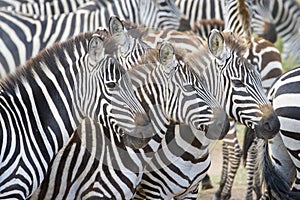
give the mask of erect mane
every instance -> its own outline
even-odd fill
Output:
[[[245,29],[244,30],[247,34],[251,29],[250,25],[251,23],[251,12],[253,11],[251,11],[249,6],[252,6],[247,4],[249,3],[246,3],[246,0],[238,0],[238,12],[240,17],[241,15],[243,25]]]
[[[230,49],[235,52],[240,56],[244,54],[246,50],[250,48],[250,43],[251,45],[249,38],[247,37],[240,36],[235,33],[231,32],[223,31],[222,34],[224,38],[226,46]]]
[[[76,50],[78,55],[81,56],[82,51],[87,52],[88,47],[88,43],[93,33],[91,32],[86,32],[71,38],[64,42],[57,42],[50,47],[42,50],[35,56],[31,58],[23,65],[18,66],[16,71],[14,73],[10,74],[1,80],[0,85],[7,90],[14,89],[14,86],[18,84],[21,80],[30,80],[33,76],[33,72],[43,72],[46,65],[47,69],[53,72],[58,71],[57,67],[56,58],[63,64],[68,62],[65,54],[67,53],[72,60],[75,61],[75,57],[74,52],[76,48]]]
[[[224,30],[224,25],[225,25],[223,20],[212,18],[214,19],[202,19],[198,21],[195,21],[194,23],[194,27],[203,26],[207,26],[213,28],[217,28],[215,27],[223,28]]]

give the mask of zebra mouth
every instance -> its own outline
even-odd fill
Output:
[[[122,138],[124,143],[126,146],[131,148],[135,150],[138,149],[145,147],[149,142],[152,139],[150,138],[141,138],[132,136],[125,134],[124,134]]]
[[[124,143],[124,145],[133,149],[139,149],[145,147],[149,142],[153,136],[154,131],[153,130],[152,124],[151,123],[143,126],[136,126],[134,130],[131,132],[126,132],[122,129],[120,129],[118,133],[122,139]]]
[[[207,133],[208,129],[208,125],[202,124],[201,124],[199,128],[199,130],[204,132]]]

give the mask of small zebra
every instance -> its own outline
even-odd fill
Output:
[[[184,14],[188,16],[193,15],[194,19],[202,19],[195,22],[196,23],[192,28],[195,33],[205,39],[207,38],[207,33],[215,27],[220,30],[230,30],[240,35],[244,35],[246,41],[251,45],[246,54],[245,52],[245,57],[259,70],[262,80],[262,85],[266,93],[277,77],[282,74],[282,69],[281,56],[277,48],[268,41],[261,38],[250,37],[251,6],[251,2],[249,1],[224,0],[219,3],[214,1],[214,5],[219,5],[218,9],[213,6],[209,6],[212,1],[198,0],[190,2],[182,0],[184,1],[176,1],[181,10],[184,8],[190,7],[192,9],[184,9]],[[229,196],[233,184],[234,178],[240,163],[240,159],[242,155],[242,150],[237,141],[235,124],[231,121],[231,128],[229,132],[223,140],[223,165],[220,186],[216,194],[217,198]],[[253,159],[248,158],[246,166],[248,173],[248,188],[247,195],[250,199],[252,195],[253,176],[255,169],[255,165],[251,166],[253,163]],[[210,9],[221,10],[223,13],[215,13],[215,16],[210,16]],[[193,12],[199,7],[202,11],[202,15],[197,15],[201,12]],[[220,15],[220,18],[209,20],[210,17],[215,17]],[[253,151],[248,153],[252,155],[256,155]],[[248,134],[253,137],[253,132]],[[251,149],[255,150],[255,146],[252,146]],[[243,153],[247,153],[246,149]],[[207,182],[203,183],[204,186]]]
[[[124,174],[142,175],[143,171],[143,166],[148,163],[152,156],[157,150],[170,122],[188,124],[196,128],[204,131],[207,135],[215,134],[216,126],[222,128],[224,123],[228,122],[225,114],[216,101],[201,85],[194,76],[192,71],[180,60],[176,58],[173,47],[168,42],[161,45],[159,52],[155,49],[148,50],[141,58],[137,66],[135,66],[127,73],[130,75],[133,87],[144,108],[148,113],[156,134],[146,147],[134,151],[132,155],[128,152],[114,146],[113,139],[107,144],[111,144],[110,149],[101,151],[100,155],[96,158],[91,156],[88,160],[89,164],[83,164],[84,167],[75,167],[68,162],[65,162],[64,156],[58,156],[56,157],[45,181],[32,197],[32,199],[54,199],[62,197],[74,199],[75,198],[99,197],[103,198],[128,199],[132,197],[135,186],[129,183],[134,179],[132,178],[128,181],[121,179]],[[75,141],[70,141],[69,146],[73,146],[62,151],[57,155],[64,155],[77,161],[73,163],[87,163],[82,158],[74,155],[78,155],[72,149],[79,149],[81,155],[85,155],[86,149]],[[124,162],[121,158],[110,166],[103,162],[103,158],[119,154],[124,155]],[[133,168],[123,171],[121,167],[125,161],[129,162],[133,160],[140,161],[139,169]],[[49,188],[49,186],[52,181],[61,183]],[[105,173],[101,172],[109,166],[111,170]],[[125,189],[130,187],[132,191],[126,193]],[[70,175],[64,175],[59,173],[67,173],[70,172]],[[71,176],[71,174],[78,174],[78,176]],[[100,148],[104,144],[99,144]],[[137,183],[140,181],[136,177]],[[65,169],[74,169],[70,171]]]
[[[89,43],[92,33],[86,33],[42,51],[35,57],[29,60],[24,67],[20,68],[17,72],[0,81],[0,127],[1,131],[0,172],[0,199],[25,199],[31,195],[42,182],[52,159],[55,155],[66,143],[82,119],[89,117],[105,125],[110,124],[116,134],[125,136],[124,143],[135,148],[136,144],[143,146],[148,142],[153,133],[149,119],[144,109],[134,95],[129,78],[116,59],[103,53],[103,42],[99,37]]]
[[[300,199],[300,168],[299,161],[300,159],[299,154],[300,150],[299,133],[299,112],[300,103],[299,105],[300,67],[297,67],[283,74],[274,84],[271,88],[268,94],[268,97],[274,108],[274,109],[278,116],[281,123],[280,131],[277,137],[269,141],[269,143],[264,144],[263,155],[263,174],[266,181],[266,186],[268,191],[262,199]],[[269,156],[268,148],[269,146],[271,151]]]

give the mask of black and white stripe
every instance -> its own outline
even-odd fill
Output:
[[[253,7],[253,20],[252,27],[255,33],[256,33],[260,36],[265,38],[274,43],[277,39],[278,35],[281,39],[283,44],[282,55],[283,59],[292,59],[298,63],[299,63],[299,55],[298,53],[300,49],[299,37],[300,17],[300,6],[297,0],[271,0],[269,1],[257,0]]]
[[[92,33],[86,33],[43,51],[28,62],[14,74],[1,81],[0,109],[1,133],[1,152],[0,199],[25,199],[31,195],[43,180],[48,168],[49,164],[54,156],[64,145],[84,117],[89,117],[104,124],[110,123],[116,133],[139,137],[136,127],[141,119],[148,119],[144,110],[136,99],[130,86],[130,79],[124,75],[124,70],[113,57],[101,55],[102,43],[100,37],[89,43]],[[117,125],[115,118],[120,121]]]
[[[265,199],[266,195],[271,198],[282,199],[300,199],[300,191],[299,150],[299,107],[300,109],[299,102],[300,68],[298,67],[291,70],[282,75],[274,84],[271,88],[268,94],[269,99],[272,103],[274,109],[278,116],[281,123],[280,131],[278,136],[269,142],[269,145],[265,145],[263,159],[263,174],[266,181],[266,185],[269,192],[262,198]],[[268,153],[268,146],[270,147],[270,156]]]
[[[184,21],[181,17],[179,11],[175,10],[171,0],[165,0],[161,2],[137,0],[133,1],[117,1],[119,0],[112,1],[102,0],[94,3],[96,7],[83,7],[72,12],[67,12],[56,15],[34,16],[3,10],[0,11],[0,44],[2,47],[0,50],[0,77],[3,77],[7,74],[14,71],[18,65],[23,64],[31,57],[35,55],[42,49],[50,46],[55,42],[59,41],[61,42],[72,36],[83,32],[96,30],[99,27],[106,27],[110,16],[117,16],[121,19],[128,19],[138,24],[143,24],[158,29],[163,29],[170,28],[175,29],[184,28]]]
[[[260,79],[255,67],[252,65],[243,57],[247,47],[239,45],[246,44],[243,39],[236,35],[232,35],[229,33],[222,33],[223,43],[221,39],[218,44],[224,44],[230,53],[226,54],[227,58],[226,62],[220,62],[220,59],[223,52],[217,48],[211,48],[217,57],[212,58],[208,51],[203,49],[193,55],[188,54],[183,56],[189,64],[190,64],[205,83],[208,88],[224,106],[229,105],[229,107],[242,111],[236,115],[229,110],[228,114],[247,125],[253,119],[242,121],[250,116],[241,117],[244,108],[245,115],[254,114],[246,110],[253,110],[255,104],[264,104],[269,111],[274,114],[271,107],[267,105],[266,98],[262,89]],[[187,128],[173,126],[167,139],[166,137],[161,144],[162,151],[157,152],[147,167],[148,171],[144,173],[139,193],[137,198],[151,198],[155,199],[160,198],[164,199],[173,197],[180,198],[188,197],[193,198],[197,197],[198,182],[204,177],[209,165],[209,157],[207,153],[206,145],[207,141],[198,135],[198,137]],[[159,43],[165,40],[172,41],[176,48],[185,47],[187,51],[192,51],[197,48],[203,46],[200,39],[193,35],[169,30],[164,31],[154,31],[144,36],[145,42],[150,46],[155,46]],[[191,147],[195,154],[194,154],[187,149],[175,151],[174,149],[182,149],[182,145],[189,143],[187,139],[195,138]],[[243,95],[247,95],[247,102],[239,102],[234,99],[244,99]],[[273,135],[280,128],[276,121],[274,130]],[[178,131],[185,130],[185,139]],[[258,100],[253,96],[256,89]],[[202,168],[195,169],[197,165],[202,165]],[[251,103],[248,101],[252,98],[256,99]],[[188,165],[192,170],[185,170]],[[225,100],[221,99],[225,96],[229,98]],[[223,49],[223,45],[220,45],[219,49]],[[239,87],[246,87],[244,91]],[[172,148],[166,144],[173,144]],[[250,87],[254,86],[253,87],[252,93]],[[196,152],[197,144],[199,149]],[[239,75],[241,79],[236,79]],[[239,108],[239,103],[241,103],[241,108]],[[255,84],[250,86],[249,83]],[[246,103],[250,103],[248,107]],[[175,131],[177,133],[170,134]],[[219,61],[220,64],[216,66]],[[273,137],[271,135],[266,137]],[[207,41],[213,43],[213,41]]]
[[[104,198],[128,199],[132,197],[134,191],[142,176],[144,167],[149,161],[157,150],[163,137],[167,130],[167,126],[172,122],[188,124],[198,129],[205,127],[205,131],[210,134],[210,126],[216,127],[218,123],[223,123],[226,118],[224,117],[214,121],[210,122],[216,114],[214,111],[220,109],[214,99],[199,83],[195,84],[196,79],[193,74],[183,62],[175,58],[172,45],[167,44],[163,44],[159,52],[153,49],[146,52],[137,65],[128,72],[137,96],[150,117],[151,122],[154,128],[155,135],[144,148],[133,151],[124,151],[124,149],[116,148],[114,144],[107,146],[109,148],[101,150],[101,159],[107,157],[104,155],[110,155],[122,153],[127,161],[131,158],[136,162],[141,163],[136,167],[128,167],[124,172],[123,168],[115,168],[123,163],[118,160],[111,168],[111,170],[120,170],[114,176],[111,171],[104,173],[102,172],[106,165],[100,161],[99,164],[82,168],[74,168],[71,163],[66,163],[59,157],[56,158],[46,180],[41,187],[33,197],[33,199],[54,199],[62,196],[68,198],[81,198],[86,195],[99,195],[104,194]],[[67,154],[69,158],[77,159],[77,154],[66,148],[61,154]],[[67,173],[68,169],[74,169],[69,173],[81,175],[68,180],[66,176],[61,176],[61,173]],[[57,182],[56,179],[62,177],[61,183],[67,183],[67,187],[63,184],[58,184],[53,187],[49,187],[50,182]],[[120,177],[131,174],[131,177],[128,182]],[[88,162],[95,163],[95,157],[90,157]],[[212,109],[211,102],[215,102],[214,109]],[[85,162],[83,158],[79,159],[81,162]],[[133,189],[129,193],[127,188]],[[86,150],[81,148],[83,154]],[[79,146],[74,142],[73,146]]]

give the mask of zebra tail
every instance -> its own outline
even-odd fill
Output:
[[[255,137],[255,134],[253,129],[247,128],[244,136],[243,149],[243,155],[242,159],[243,157],[244,166],[246,166],[246,163],[248,152],[249,149],[252,144]]]
[[[277,171],[272,163],[272,161],[269,154],[268,142],[269,141],[265,140],[263,146],[264,146],[263,151],[262,167],[262,171],[263,177],[262,177],[266,184],[269,196],[280,200],[287,200],[300,199],[300,194],[295,192],[291,191],[288,183],[284,177]]]

